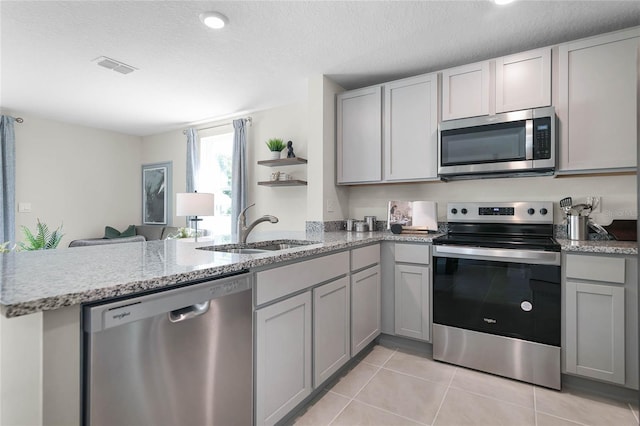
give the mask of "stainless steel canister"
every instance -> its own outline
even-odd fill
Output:
[[[353,231],[354,229],[354,227],[355,219],[346,219],[346,230],[349,231]]]
[[[572,215],[568,215],[567,218],[567,232],[569,240],[588,240],[588,224],[589,216]]]
[[[356,221],[354,225],[354,230],[357,232],[365,232],[369,231],[369,228],[367,223],[362,221]]]
[[[370,231],[375,231],[376,229],[377,219],[376,221],[376,216],[365,216],[364,219],[367,224]]]

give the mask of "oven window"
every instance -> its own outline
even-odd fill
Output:
[[[522,264],[518,263],[434,257],[433,288],[433,297],[434,323],[510,337],[556,346],[560,346],[560,309],[561,309],[560,266]]]
[[[445,131],[441,131],[441,166],[448,166],[499,162],[526,160],[525,135],[525,120],[517,122],[501,123],[497,124]]]

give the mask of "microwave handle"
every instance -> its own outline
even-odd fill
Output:
[[[533,150],[534,152],[533,127],[533,119],[527,119],[525,125],[525,160],[534,160]]]

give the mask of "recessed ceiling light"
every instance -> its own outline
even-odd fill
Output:
[[[494,3],[497,5],[505,5],[510,3],[514,1],[515,0],[494,0]]]
[[[200,15],[200,20],[208,27],[214,29],[220,29],[224,27],[228,22],[228,18],[222,14],[217,12],[206,12],[201,14]]]

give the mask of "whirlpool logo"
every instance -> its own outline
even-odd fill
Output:
[[[489,324],[493,324],[497,323],[497,320],[490,318],[483,318],[483,321]]]
[[[115,320],[120,320],[130,315],[132,313],[129,311],[125,311],[127,312],[123,312],[113,315],[112,319],[113,318]]]

